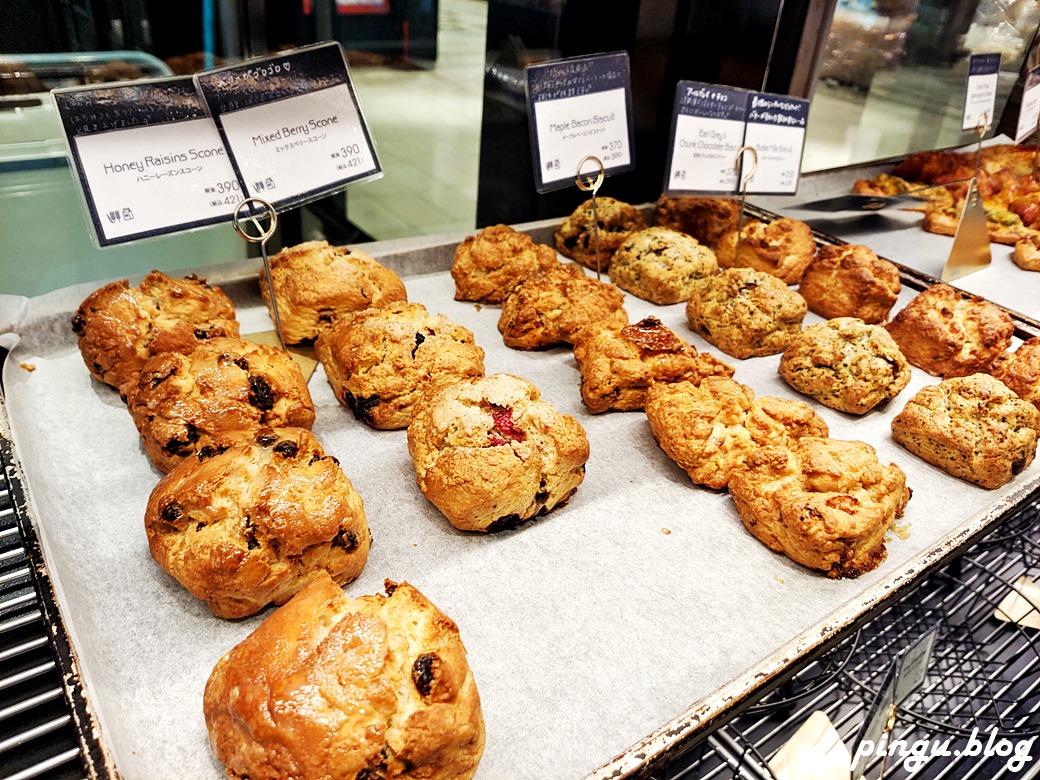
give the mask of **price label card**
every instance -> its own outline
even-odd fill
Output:
[[[1001,57],[1000,53],[985,53],[983,54],[972,54],[969,58],[967,85],[962,125],[962,131],[974,130],[984,123],[995,124],[994,112]]]
[[[757,167],[747,186],[747,193],[766,194],[794,194],[797,190],[810,104],[808,100],[787,96],[752,91],[748,97],[747,118],[744,145],[753,147],[757,154]],[[750,173],[751,155],[744,154],[742,177]]]
[[[95,239],[103,247],[230,221],[233,210],[243,195],[222,140],[197,93],[190,76],[106,86],[54,90],[53,97],[62,125],[77,184],[85,201]]]
[[[664,188],[667,195],[698,193],[734,193],[739,187],[736,154],[744,142],[746,116],[749,93],[745,91],[689,81],[680,81],[676,88],[668,159],[666,165],[667,177]]]
[[[541,193],[574,183],[579,163],[587,156],[594,156],[601,160],[606,176],[634,169],[632,106],[628,56],[626,52],[587,56],[531,65],[526,68],[526,84],[529,122],[531,131],[536,188]],[[586,164],[581,173],[597,173],[598,167]]]
[[[339,44],[328,42],[196,75],[194,79],[227,146],[243,189],[249,197],[264,198],[280,211],[335,192],[353,182],[376,177],[383,173]]]
[[[1015,138],[1016,144],[1021,142],[1037,129],[1037,125],[1040,120],[1040,66],[1030,70],[1027,75],[1024,84]]]

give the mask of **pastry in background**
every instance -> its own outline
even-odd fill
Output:
[[[325,241],[311,241],[281,250],[270,259],[271,278],[286,344],[311,343],[323,327],[345,313],[383,306],[395,301],[407,301],[406,289],[399,276],[362,251],[346,247],[332,247]],[[269,311],[273,311],[265,272],[259,274],[261,292]]]
[[[904,473],[896,464],[881,465],[873,448],[862,442],[806,437],[786,446],[767,446],[750,455],[743,470],[732,478],[729,487],[739,514],[749,532],[774,551],[781,552],[802,565],[825,572],[830,578],[853,578],[872,570],[886,557],[885,535],[902,514],[911,496]]]
[[[263,428],[301,427],[311,429],[315,418],[315,409],[305,381],[298,366],[287,353],[279,349],[234,338],[216,338],[204,341],[189,355],[167,352],[151,358],[144,366],[136,382],[126,384],[128,408],[141,435],[145,449],[157,468],[167,473],[185,458],[211,452],[220,446],[225,435],[238,431],[251,431]]]
[[[231,778],[291,778],[303,780],[398,778],[404,780],[469,780],[475,772],[484,748],[485,732],[478,691],[456,624],[411,584],[386,581],[386,594],[348,598],[329,577],[321,575],[275,612],[217,662],[204,688],[203,707],[211,748]]]
[[[136,379],[145,362],[152,356],[165,352],[191,352],[201,340],[223,336],[238,337],[239,331],[233,303],[221,289],[192,274],[184,278],[170,277],[156,269],[145,276],[139,286],[131,287],[128,280],[112,282],[90,294],[79,307],[71,322],[73,331],[77,334],[80,352],[92,376],[116,388]]]
[[[945,284],[934,284],[919,294],[886,325],[907,361],[935,376],[944,377],[960,377],[983,371],[1010,346],[1014,328],[1009,314],[999,307],[981,298],[961,292]]]
[[[304,428],[263,429],[229,435],[220,446],[185,459],[158,483],[150,495],[145,515],[145,526],[152,558],[194,596],[207,602],[214,615],[225,618],[239,618],[254,614],[270,604],[283,604],[320,572],[327,572],[338,585],[357,578],[365,565],[371,540],[362,500],[334,457],[327,455],[313,435]]]
[[[691,329],[727,354],[737,358],[769,355],[783,352],[801,328],[808,309],[804,299],[775,276],[748,268],[731,268],[695,282],[695,289],[686,306],[686,316]]]
[[[918,457],[954,476],[988,489],[999,488],[1026,469],[1033,462],[1040,430],[1040,411],[1032,404],[1021,399],[1000,381],[986,374],[974,374],[967,377],[956,377],[922,388],[892,421],[892,436],[900,444]]]
[[[816,248],[811,229],[806,223],[788,218],[779,218],[767,224],[757,220],[748,220],[741,226],[739,248],[737,244],[737,233],[735,229],[722,236],[715,246],[716,257],[720,266],[724,268],[745,267],[772,274],[787,284],[799,284],[805,270],[813,258]]]
[[[584,430],[578,422],[541,398],[538,388],[526,380],[507,374],[497,374],[483,378],[462,381],[425,396],[416,408],[408,433],[408,446],[421,492],[460,530],[490,532],[515,529],[524,522],[548,513],[564,503],[583,481],[590,446]]]
[[[484,353],[469,330],[440,314],[432,314],[420,303],[394,302],[386,306],[343,315],[319,334],[315,349],[338,400],[352,410],[358,419],[377,429],[405,428],[410,422],[414,405],[424,393],[460,380],[484,375]]]
[[[678,231],[689,235],[705,246],[713,249],[723,235],[736,229],[739,221],[740,205],[738,201],[725,197],[697,196],[685,196],[673,197],[661,195],[655,204],[654,219],[655,225]]]
[[[990,365],[988,372],[999,380],[1023,400],[1030,402],[1040,409],[1040,337],[1033,337],[1022,343],[1015,352],[1005,352]]]
[[[631,234],[615,252],[610,268],[610,280],[622,289],[638,297],[659,305],[669,305],[687,300],[693,294],[693,281],[718,272],[718,265],[713,252],[688,235],[662,227],[651,227]]]
[[[1013,262],[1021,268],[1028,271],[1040,271],[1040,234],[1036,234],[1025,238],[1015,243],[1012,255]]]
[[[646,227],[645,218],[638,208],[613,198],[600,196],[596,200],[596,222],[593,221],[592,199],[583,202],[562,224],[555,233],[556,246],[560,253],[595,271],[608,274],[614,252],[631,233]],[[595,224],[599,226],[597,243],[593,228]]]
[[[455,283],[455,300],[473,301],[491,304],[500,304],[515,284],[535,272],[551,268],[559,263],[555,249],[543,244],[537,244],[526,234],[502,224],[485,228],[475,235],[468,236],[456,248],[450,273]]]
[[[824,318],[855,317],[869,324],[879,324],[885,321],[901,290],[901,284],[898,268],[889,261],[881,259],[868,247],[854,244],[820,246],[802,277],[799,292],[806,301],[810,310]]]

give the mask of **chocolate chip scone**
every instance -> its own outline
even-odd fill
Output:
[[[775,552],[781,552],[803,566],[824,571],[830,578],[853,578],[873,569],[886,557],[885,534],[902,514],[911,495],[904,473],[896,464],[881,465],[873,448],[862,442],[806,437],[786,446],[769,446],[755,452],[745,461],[745,469],[731,479],[729,488],[742,521],[750,533]]]
[[[562,224],[555,233],[555,244],[560,253],[595,271],[608,273],[613,254],[631,233],[646,227],[645,219],[639,209],[613,198],[600,196],[596,198],[596,210],[597,222],[593,220],[592,199],[583,202]],[[598,224],[598,244],[593,227]]]
[[[284,337],[288,344],[312,343],[322,328],[344,314],[407,299],[406,288],[398,275],[359,249],[331,246],[325,241],[311,241],[284,249],[270,259],[270,271]],[[259,274],[261,292],[270,312],[271,300],[265,272]]]
[[[894,264],[880,258],[866,246],[849,244],[840,246],[824,245],[818,248],[815,257],[806,269],[802,277],[799,292],[805,299],[810,310],[827,319],[839,317],[856,317],[869,324],[879,324],[885,321],[901,290],[901,282],[898,269]]]
[[[737,233],[735,229],[721,237],[714,248],[719,265],[725,268],[744,267],[766,272],[780,279],[787,284],[797,284],[814,256],[816,248],[811,229],[803,222],[788,218],[779,218],[767,224],[757,220],[750,220],[744,223],[740,230],[739,252],[737,245]]]
[[[455,250],[451,273],[455,286],[455,300],[474,301],[491,304],[500,304],[516,283],[535,272],[551,268],[560,263],[553,248],[543,244],[537,244],[526,234],[502,224],[488,227],[462,241]]]
[[[1040,427],[1040,413],[1034,405],[1022,400],[997,379],[983,373],[948,379],[919,391],[892,421],[892,436],[900,444],[918,457],[950,474],[988,489],[999,488],[1026,469],[1034,459]]]
[[[779,373],[792,388],[819,401],[828,407],[852,414],[864,414],[902,391],[909,381],[912,372],[894,340],[882,326],[867,324],[857,318],[837,318],[809,326],[795,336],[780,360]]]
[[[644,409],[647,389],[655,382],[668,382],[687,380],[698,383],[707,376],[731,377],[734,372],[730,366],[708,353],[701,353],[652,316],[634,324],[583,330],[574,347],[574,355],[581,377],[581,393],[583,401],[590,412],[596,414],[611,410],[626,411]]]
[[[1024,342],[1013,352],[1005,352],[990,365],[988,372],[1003,383],[1022,399],[1031,403],[1040,408],[1040,337],[1033,337]]]
[[[739,221],[740,203],[732,198],[703,196],[690,196],[672,197],[661,195],[655,204],[654,221],[656,225],[668,228],[690,235],[701,243],[713,249],[723,235],[736,229]]]
[[[561,343],[573,343],[581,330],[591,325],[624,325],[629,320],[623,306],[624,294],[614,286],[586,276],[578,265],[561,264],[551,269],[534,274],[515,286],[503,303],[498,326],[506,345],[512,348],[529,350],[552,347]]]
[[[414,405],[424,393],[460,380],[484,375],[483,350],[475,344],[472,332],[441,314],[432,314],[420,303],[395,302],[383,307],[345,315],[321,332],[316,343],[316,351],[338,400],[352,410],[358,419],[377,429],[405,428],[410,422]]]
[[[203,708],[212,750],[231,778],[258,780],[376,780],[468,780],[475,773],[486,741],[478,691],[456,624],[412,585],[386,581],[386,594],[348,598],[332,580],[322,574],[274,613],[217,662],[205,686]]]
[[[584,429],[572,417],[560,413],[553,405],[541,399],[539,389],[526,380],[507,374],[496,374],[483,378],[463,381],[425,396],[416,408],[408,433],[408,448],[414,463],[418,485],[425,496],[459,529],[489,532],[510,530],[563,504],[582,483],[590,448]]]
[[[327,455],[313,435],[304,428],[265,429],[229,435],[220,446],[197,457],[186,458],[157,484],[150,496],[144,517],[151,557],[194,596],[207,602],[215,616],[238,619],[255,613],[269,604],[284,604],[319,572],[327,572],[338,585],[357,578],[365,565],[371,540],[362,500],[334,457]]]
[[[117,388],[135,379],[148,358],[164,352],[191,352],[201,340],[223,336],[238,337],[239,331],[234,305],[221,289],[194,275],[176,279],[153,269],[136,288],[130,286],[128,280],[113,282],[95,291],[84,300],[71,320],[85,364],[96,379]]]
[[[150,458],[161,471],[168,472],[186,457],[209,453],[220,446],[222,437],[231,432],[271,427],[312,427],[315,417],[314,406],[305,381],[296,363],[282,350],[234,338],[217,338],[202,342],[191,354],[165,353],[155,356],[145,364],[137,381],[126,386],[128,407]]]
[[[695,282],[695,291],[687,303],[686,316],[691,328],[725,353],[738,358],[776,354],[785,350],[795,334],[800,331],[807,309],[804,299],[775,276],[748,268],[732,268]]]
[[[632,233],[615,253],[610,268],[610,278],[618,287],[654,304],[667,305],[687,300],[693,292],[693,281],[718,272],[714,253],[691,237],[679,232],[661,227],[652,227]]]
[[[735,473],[743,469],[746,459],[758,448],[773,445],[787,446],[804,436],[827,437],[828,425],[808,404],[800,401],[768,397],[756,398],[751,388],[728,378],[708,377],[699,382],[654,383],[647,392],[645,409],[653,435],[663,451],[683,469],[694,483],[717,489],[726,488]]]

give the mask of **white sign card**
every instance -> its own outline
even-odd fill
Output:
[[[676,88],[668,157],[665,168],[667,175],[664,189],[667,195],[679,195],[696,193],[732,193],[738,190],[739,184],[736,154],[744,142],[747,103],[750,94],[746,91],[690,81],[680,81]]]
[[[1027,74],[1024,83],[1015,138],[1015,144],[1020,143],[1037,129],[1038,121],[1040,121],[1040,66],[1031,69]]]
[[[995,123],[994,111],[1001,57],[1000,53],[984,53],[982,54],[972,54],[969,59],[966,94],[961,129],[965,131],[974,130],[984,123],[991,125]]]
[[[632,106],[628,53],[619,52],[546,62],[528,66],[525,75],[536,189],[545,192],[573,184],[579,164],[586,156],[594,156],[602,162],[605,176],[634,169]],[[598,174],[598,166],[587,164],[582,170],[583,174]]]
[[[757,167],[747,186],[747,192],[757,194],[793,194],[797,191],[810,104],[808,100],[794,97],[758,92],[751,92],[748,99],[744,145],[754,148],[757,154]],[[750,155],[744,155],[743,166],[750,166]]]
[[[324,43],[196,75],[194,80],[227,146],[244,192],[250,197],[264,198],[280,211],[338,191],[350,183],[382,176],[381,166],[339,43]]]
[[[53,99],[62,124],[76,182],[85,201],[94,238],[100,247],[105,247],[230,221],[233,211],[243,194],[222,140],[188,76],[104,86],[54,90]]]

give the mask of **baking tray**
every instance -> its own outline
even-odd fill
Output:
[[[903,451],[888,435],[890,420],[917,389],[936,380],[915,369],[910,385],[895,401],[861,419],[819,407],[835,438],[861,438],[903,468],[915,493],[902,522],[910,536],[892,536],[887,562],[856,580],[832,581],[766,549],[746,533],[727,494],[698,488],[657,448],[643,413],[587,414],[579,399],[578,373],[569,348],[526,353],[505,348],[497,331],[498,308],[454,301],[448,268],[459,235],[427,243],[385,242],[364,247],[405,277],[410,297],[470,328],[485,351],[487,372],[508,371],[532,380],[547,398],[586,427],[592,450],[585,482],[567,506],[517,531],[489,537],[455,531],[416,488],[403,432],[369,430],[337,403],[319,368],[309,385],[317,408],[315,434],[340,461],[364,499],[375,542],[365,572],[345,589],[349,596],[379,592],[384,578],[411,581],[458,622],[481,693],[489,738],[477,778],[604,778],[642,775],[779,681],[794,664],[805,662],[991,528],[1040,482],[1040,462],[999,491],[986,491],[952,478]],[[24,509],[39,535],[42,557],[74,651],[74,663],[100,732],[103,756],[125,777],[219,777],[222,771],[209,752],[201,711],[201,690],[216,659],[248,633],[264,616],[233,622],[219,620],[153,564],[148,555],[142,520],[148,494],[160,477],[142,451],[135,428],[114,391],[91,380],[76,349],[68,318],[95,283],[20,302],[13,318],[20,340],[4,366],[4,388],[13,441],[28,495]],[[271,328],[256,285],[256,264],[199,269],[235,299],[244,334]],[[757,394],[797,397],[777,375],[778,356],[730,362]],[[632,321],[653,313],[704,350],[715,351],[686,327],[681,305],[660,307],[629,297],[625,303]],[[930,281],[908,271],[899,307]],[[548,240],[555,222],[525,226],[537,240]],[[1040,331],[1021,316],[1015,322],[1020,339]]]

